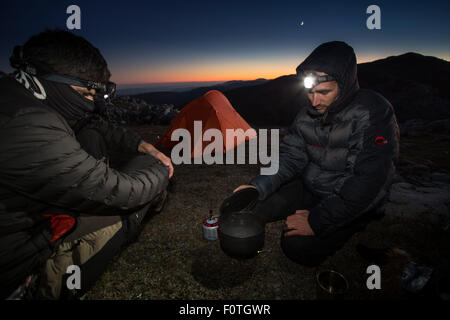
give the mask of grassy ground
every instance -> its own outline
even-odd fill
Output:
[[[448,230],[422,222],[389,217],[373,222],[363,231],[353,236],[343,248],[317,268],[310,268],[297,265],[284,256],[279,245],[282,221],[266,225],[265,251],[252,260],[240,261],[229,258],[221,250],[218,241],[207,241],[202,238],[202,220],[208,216],[210,208],[217,214],[221,202],[239,185],[247,182],[259,172],[258,165],[180,165],[175,167],[174,187],[165,211],[148,219],[138,240],[120,252],[94,287],[87,295],[87,299],[333,299],[316,286],[316,271],[329,268],[340,272],[348,279],[349,291],[338,299],[406,299],[412,297],[405,294],[401,288],[399,278],[407,260],[401,256],[393,257],[382,268],[382,290],[368,290],[366,286],[367,275],[366,268],[371,264],[356,253],[355,246],[360,242],[373,247],[398,247],[408,252],[413,260],[437,267],[439,274],[448,267],[448,254],[450,250],[450,236]],[[143,127],[135,127],[148,141],[154,142],[165,132],[165,127]],[[410,150],[404,154],[409,158],[421,157],[415,152]],[[419,145],[427,146],[426,140]]]

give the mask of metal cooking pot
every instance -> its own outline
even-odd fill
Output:
[[[265,226],[261,219],[252,213],[251,210],[256,205],[258,198],[258,192],[253,188],[246,188],[234,193],[223,202],[220,208],[220,216],[218,233],[222,250],[228,255],[234,258],[242,259],[254,257],[264,245],[265,233]]]

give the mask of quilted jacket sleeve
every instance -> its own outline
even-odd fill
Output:
[[[9,138],[1,139],[0,176],[3,182],[22,195],[27,194],[35,200],[71,210],[93,214],[119,214],[146,205],[168,185],[168,171],[166,167],[156,162],[151,166],[123,173],[108,167],[103,161],[98,161],[83,150],[80,146],[68,124],[58,115],[42,108],[28,108],[13,117],[0,127],[0,136]]]
[[[300,112],[280,144],[279,157],[279,169],[277,173],[273,175],[260,175],[254,178],[251,182],[257,189],[260,195],[259,199],[263,200],[274,192],[283,184],[288,182],[301,172],[308,162],[308,158],[304,139],[299,129],[300,127],[298,123],[300,116]]]

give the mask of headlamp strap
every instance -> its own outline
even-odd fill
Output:
[[[325,82],[332,81],[336,80],[331,76],[327,75],[321,76],[315,75],[317,79],[317,83],[320,83]]]
[[[113,82],[104,83],[81,79],[76,78],[64,75],[55,74],[47,70],[40,68],[43,66],[37,66],[37,68],[23,57],[24,55],[23,50],[23,46],[15,46],[13,51],[13,55],[10,59],[11,66],[16,69],[21,70],[32,76],[36,76],[45,80],[77,86],[95,90],[102,93],[106,93],[110,96],[115,94],[116,86]]]
[[[49,74],[40,76],[42,78],[49,81],[61,83],[69,85],[72,85],[82,87],[87,87],[86,84],[79,80],[74,78],[69,77],[56,74]]]

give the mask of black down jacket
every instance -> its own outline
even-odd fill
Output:
[[[309,190],[321,199],[320,203],[310,210],[309,223],[316,235],[324,235],[336,228],[344,226],[362,214],[374,209],[386,199],[391,185],[399,152],[399,131],[393,108],[387,100],[376,92],[358,88],[356,57],[352,48],[342,42],[331,42],[319,46],[297,69],[298,74],[303,70],[313,70],[327,73],[337,80],[339,88],[339,98],[321,115],[310,105],[302,107],[288,132],[280,144],[279,169],[276,174],[269,176],[260,175],[253,179],[251,184],[255,185],[260,194],[260,199],[264,199],[275,191],[283,184],[301,175],[305,184]]]
[[[126,174],[109,167],[103,162],[97,160],[84,151],[76,139],[73,131],[62,116],[36,98],[20,84],[10,77],[0,79],[0,289],[2,296],[10,292],[41,263],[49,257],[55,244],[49,243],[52,236],[48,219],[42,216],[47,213],[114,215],[130,213],[148,204],[155,196],[166,188],[168,183],[168,170],[161,163],[149,168],[132,171]],[[121,142],[121,136],[111,138]]]

